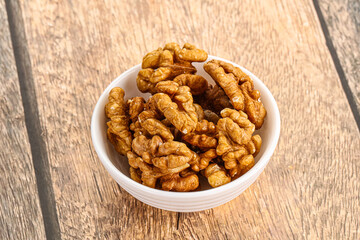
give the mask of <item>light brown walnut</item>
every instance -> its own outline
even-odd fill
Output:
[[[174,139],[174,137],[169,128],[165,126],[162,122],[157,119],[156,118],[156,113],[152,111],[146,110],[142,112],[138,115],[138,120],[142,128],[143,129],[152,136],[157,135],[158,135],[164,139],[165,141],[169,141]]]
[[[152,160],[153,164],[157,167],[161,169],[169,169],[176,168],[180,166],[182,166],[192,160],[195,156],[194,152],[192,151],[183,143],[175,141],[170,141],[164,143],[160,145],[157,152]]]
[[[170,171],[170,169],[174,169],[185,165],[195,157],[195,153],[192,151],[183,143],[175,141],[169,141],[165,142],[158,136],[154,136],[150,139],[149,139],[142,135],[141,135],[133,139],[132,145],[133,151],[143,159],[146,163],[151,164],[157,167],[163,171]]]
[[[143,111],[145,106],[145,102],[144,98],[140,97],[136,97],[129,99],[127,102],[129,110],[130,119],[134,122],[136,121],[139,114]]]
[[[236,76],[239,71],[235,71],[239,68],[230,67],[233,65],[222,61],[216,60],[212,60],[204,64],[204,69],[214,80],[226,93],[235,109],[240,110],[244,110],[245,104],[243,93],[239,87],[238,82]]]
[[[216,150],[214,149],[210,149],[203,153],[197,154],[196,155],[189,163],[191,165],[191,169],[196,172],[198,172],[204,169],[209,165],[210,161],[216,158],[217,157]]]
[[[158,49],[152,51],[148,53],[143,57],[142,66],[143,69],[149,68],[153,68],[153,69],[158,67],[159,65],[160,55],[162,52],[163,51],[162,48],[158,48]]]
[[[178,174],[179,172],[183,171],[189,167],[189,164],[186,164],[177,168],[172,169],[168,170],[164,170],[164,171],[152,165],[147,163],[140,157],[135,153],[130,151],[127,154],[128,159],[130,167],[130,177],[135,181],[143,184],[149,187],[154,188],[156,187],[157,180],[162,177],[165,176],[169,176],[174,174]]]
[[[189,43],[185,43],[182,49],[177,43],[167,43],[164,48],[164,50],[167,50],[171,52],[175,58],[176,62],[183,62],[181,61],[188,62],[202,62],[207,60],[208,55],[204,50],[200,49],[199,49],[195,46]]]
[[[110,118],[114,116],[121,116],[126,115],[127,108],[126,104],[124,100],[125,93],[123,89],[119,87],[114,87],[110,92],[108,98],[108,102],[105,106],[105,113],[108,118]]]
[[[214,123],[206,120],[207,119],[202,119],[204,120],[198,121],[195,131],[197,133],[201,133],[199,134],[205,133],[210,134],[214,134],[216,130],[216,127]]]
[[[194,62],[202,62],[207,60],[208,56],[208,55],[204,50],[196,48],[196,46],[189,43],[185,43],[182,49],[177,52],[175,52],[176,55],[180,60]]]
[[[130,151],[128,153],[127,151],[127,156],[129,163],[130,166],[135,169],[140,169],[141,173],[141,178],[142,184],[143,184],[150,187],[155,188],[158,177],[159,178],[164,175],[163,173],[144,161],[143,159],[136,154]],[[138,180],[136,177],[134,180]]]
[[[251,149],[251,151],[248,146],[248,148],[251,153],[255,158],[260,151],[262,143],[262,139],[261,139],[260,135],[257,134],[257,135],[252,136],[251,141],[252,144],[253,142],[253,148],[255,148],[255,151]]]
[[[197,123],[198,120],[196,110],[193,102],[193,98],[191,93],[190,92],[190,88],[186,86],[180,86],[177,91],[173,98],[174,102],[176,102],[182,110],[183,108],[184,110],[193,121]]]
[[[196,72],[196,68],[190,63],[194,62],[205,61],[207,58],[207,53],[203,50],[197,48],[193,45],[186,43],[182,49],[176,43],[170,43],[165,45],[164,49],[160,48],[150,52],[144,56],[142,64],[142,70],[140,70],[136,79],[138,88],[142,92],[149,92],[152,94],[156,94],[155,84],[165,80],[171,80],[179,75],[188,74],[192,76]],[[199,91],[202,84],[207,84],[206,79],[199,79],[202,77],[198,76],[196,77],[192,77],[188,80],[184,80],[184,84],[191,84],[195,89],[195,91]],[[196,78],[197,82],[194,81]]]
[[[168,79],[171,77],[171,70],[165,67],[161,67],[155,70],[148,68],[140,70],[137,76],[136,80],[138,89],[142,92],[149,92],[153,94],[157,93],[156,92],[155,87],[157,83]]]
[[[122,88],[116,87],[111,90],[108,97],[109,101],[105,106],[105,110],[106,116],[111,119],[107,123],[108,128],[107,133],[109,141],[114,145],[116,151],[125,156],[127,151],[131,151],[132,136],[129,127],[130,122],[127,113],[127,106],[124,100],[124,92]]]
[[[198,147],[201,149],[203,149],[216,148],[217,144],[217,141],[215,137],[215,133],[216,129],[215,124],[204,119],[203,120],[198,122],[194,132],[189,133],[183,135],[182,139],[187,142],[194,146]]]
[[[254,90],[253,85],[249,82],[245,82],[239,87],[241,88],[244,95],[245,101],[245,110],[244,110],[248,115],[250,121],[255,124],[256,129],[258,129],[262,126],[267,113],[265,108],[261,101],[260,100],[260,93],[258,90]]]
[[[203,149],[211,148],[215,148],[217,144],[217,142],[216,138],[205,135],[207,134],[202,134],[190,133],[183,136],[182,139],[187,142],[194,146],[196,146]]]
[[[160,82],[156,85],[156,89],[157,93],[164,93],[168,95],[172,98],[173,98],[178,91],[180,86],[178,83],[168,80],[170,81],[164,81]]]
[[[107,133],[108,138],[109,140],[113,145],[116,151],[120,153],[121,155],[125,155],[127,151],[130,151],[131,149],[132,136],[130,131],[129,130],[129,119],[125,116],[113,116],[107,123],[108,128]]]
[[[156,87],[159,93],[164,93],[168,95],[172,101],[174,101],[178,106],[178,110],[182,109],[196,124],[198,120],[198,114],[197,116],[196,108],[193,102],[193,98],[190,92],[190,88],[186,86],[180,86],[176,83],[172,81],[164,81],[160,83],[158,83]],[[153,106],[156,110],[154,111],[160,112],[158,111],[162,112],[159,107],[158,102],[159,96],[154,95],[151,100]],[[172,121],[168,118],[170,122]],[[172,124],[176,127],[174,123]]]
[[[160,136],[153,136],[153,137],[149,139],[145,136],[144,135],[140,135],[140,136],[134,138],[132,144],[132,146],[133,152],[142,157],[142,159],[146,162],[150,164],[153,164],[152,160],[158,151],[159,146],[164,143]]]
[[[160,182],[161,182],[161,186],[163,190],[169,191],[186,192],[195,190],[199,185],[199,179],[195,172],[185,170],[180,173],[171,174],[161,177]]]
[[[242,111],[237,111],[233,109],[230,109],[226,108],[221,111],[221,116],[224,118],[228,117],[231,119],[238,125],[245,130],[248,135],[252,135],[255,130],[255,125],[248,119],[248,115]]]
[[[197,123],[197,115],[193,104],[191,95],[188,87],[180,87],[179,89],[187,88],[187,91],[180,91],[179,95],[177,95],[174,99],[176,103],[172,101],[172,100],[168,95],[163,93],[159,93],[155,94],[152,98],[156,104],[156,109],[162,113],[171,123],[174,126],[184,134],[194,131]]]
[[[266,115],[266,111],[260,99],[260,92],[254,89],[254,85],[252,79],[238,68],[233,66],[232,64],[217,60],[212,60],[204,64],[204,69],[224,91],[229,98],[233,106],[237,110],[241,110],[246,112],[249,116],[250,121],[255,124],[256,129],[258,129],[262,126],[264,119]]]
[[[149,132],[148,134],[147,132],[141,125],[139,121],[137,121],[135,122],[130,124],[130,129],[133,133],[133,138],[135,138],[141,135],[148,136],[150,136]]]
[[[204,171],[204,176],[207,178],[210,185],[211,186],[215,188],[216,187],[218,187],[228,183],[231,181],[231,177],[227,175],[226,170],[222,167],[215,163],[213,163],[206,167],[206,168]]]
[[[223,159],[225,168],[229,170],[231,177],[235,177],[245,173],[248,170],[254,165],[254,158],[253,154],[257,154],[259,152],[261,145],[261,139],[259,135],[252,136],[255,129],[254,125],[247,119],[247,115],[245,113],[231,109],[225,109],[221,112],[222,118],[217,122],[218,141],[218,145],[216,149],[218,155]]]

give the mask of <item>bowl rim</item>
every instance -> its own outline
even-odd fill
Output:
[[[240,177],[235,180],[216,188],[209,189],[192,192],[174,192],[151,188],[137,182],[128,177],[123,173],[111,162],[104,149],[100,149],[100,138],[96,137],[96,129],[99,123],[99,114],[104,114],[104,107],[100,104],[104,98],[108,98],[108,92],[122,79],[126,77],[134,71],[141,69],[141,64],[136,65],[122,73],[112,81],[100,96],[94,108],[91,120],[91,135],[94,148],[100,160],[108,172],[112,175],[110,171],[111,171],[121,180],[145,193],[152,194],[162,197],[175,198],[202,197],[214,195],[227,191],[250,180],[257,172],[264,168],[265,168],[276,148],[280,134],[280,113],[276,102],[270,91],[262,81],[247,69],[233,62],[216,56],[208,55],[208,59],[204,62],[215,59],[230,63],[239,68],[253,79],[256,79],[256,85],[261,85],[262,90],[261,94],[265,91],[269,98],[275,117],[275,134],[270,137],[270,142],[268,147],[255,165],[250,170]]]

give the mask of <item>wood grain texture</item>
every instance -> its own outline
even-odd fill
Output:
[[[38,198],[38,194],[28,137],[25,125],[24,113],[23,109],[12,46],[4,1],[0,0],[0,87],[0,163],[0,180],[1,184],[0,193],[0,239],[44,239],[45,235],[41,211]]]
[[[319,5],[327,26],[342,67],[343,68],[355,101],[356,103],[358,112],[360,112],[360,2],[357,0],[337,0],[333,1],[325,0],[319,0]]]
[[[200,239],[289,239],[293,238],[316,239],[359,239],[359,194],[360,184],[357,178],[360,171],[360,139],[358,131],[326,45],[312,2],[308,0],[294,1],[277,0],[257,1],[231,1],[226,4],[216,1],[52,1],[38,0],[33,2],[22,1],[22,10],[38,100],[40,118],[49,158],[61,234],[63,239],[84,239],[88,238],[111,239],[172,239],[177,237]],[[282,119],[282,132],[277,149],[265,171],[253,185],[236,199],[220,207],[197,213],[179,214],[152,208],[136,200],[118,186],[105,171],[92,148],[90,134],[90,117],[97,99],[108,84],[123,71],[140,62],[143,55],[169,41],[183,43],[189,41],[215,55],[234,61],[247,68],[265,82],[278,102]]]

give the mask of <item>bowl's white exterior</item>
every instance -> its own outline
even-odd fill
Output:
[[[216,188],[194,192],[169,192],[150,188],[136,182],[129,178],[128,168],[129,166],[126,159],[119,159],[118,154],[114,150],[106,137],[106,120],[104,112],[104,107],[107,102],[107,98],[111,89],[118,86],[124,89],[126,94],[126,98],[137,96],[147,97],[150,94],[144,94],[138,91],[136,84],[136,78],[137,74],[141,68],[140,64],[128,70],[115,79],[106,89],[100,97],[95,107],[91,122],[91,134],[94,147],[103,165],[118,184],[133,196],[139,200],[151,206],[167,210],[181,212],[190,212],[208,209],[221,205],[233,199],[239,195],[252,184],[264,169],[273,153],[277,144],[280,132],[280,114],[276,103],[272,95],[266,86],[254,75],[244,68],[234,63],[218,57],[209,56],[208,60],[216,59],[228,62],[240,68],[253,79],[255,87],[261,92],[261,98],[264,105],[267,110],[267,115],[264,125],[258,132],[261,135],[263,142],[261,151],[256,158],[256,164],[251,170],[239,178],[223,186]],[[197,74],[201,75],[211,82],[213,82],[209,76],[203,69],[203,63],[194,63],[198,70]]]

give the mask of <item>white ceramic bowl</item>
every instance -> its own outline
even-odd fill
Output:
[[[91,132],[93,144],[98,155],[105,168],[121,187],[137,199],[151,206],[167,210],[181,212],[190,212],[208,209],[221,205],[233,199],[239,195],[252,184],[264,169],[273,153],[277,144],[280,132],[280,114],[276,103],[272,95],[263,82],[250,72],[244,68],[234,63],[218,57],[209,56],[208,60],[216,59],[228,62],[240,68],[253,79],[255,87],[261,92],[261,99],[267,111],[267,115],[264,123],[261,129],[256,132],[261,136],[263,141],[261,150],[255,159],[256,164],[251,170],[239,178],[225,185],[215,188],[210,188],[206,182],[200,182],[203,190],[194,192],[169,192],[150,188],[134,181],[129,176],[129,165],[127,159],[117,153],[107,139],[106,132],[106,118],[104,112],[104,107],[108,100],[108,95],[111,89],[115,87],[120,87],[124,89],[126,94],[125,99],[137,96],[141,96],[147,99],[151,95],[142,93],[137,89],[136,82],[136,76],[141,68],[141,64],[135,66],[125,72],[115,79],[106,89],[100,97],[95,107],[91,122]],[[214,83],[210,76],[203,69],[203,63],[194,63],[198,74],[206,78],[209,82]]]

